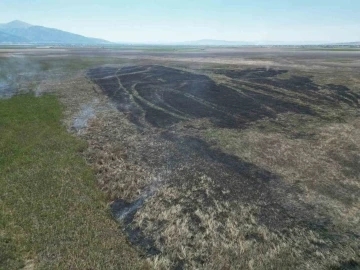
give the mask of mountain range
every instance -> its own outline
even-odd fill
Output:
[[[218,40],[206,39],[202,39],[202,40],[182,42],[180,43],[176,43],[176,45],[180,45],[203,46],[273,46],[277,45],[281,46],[285,46],[289,45],[290,46],[323,45],[337,45],[356,46],[360,45],[360,42],[351,42],[337,43],[333,43],[317,41],[300,41],[296,42],[296,41],[292,42],[278,41],[234,41]]]
[[[0,24],[0,44],[28,44],[79,45],[101,45],[114,44],[114,43],[101,39],[87,37],[57,29],[34,25],[33,25],[17,20],[4,24]],[[241,41],[232,41],[208,39],[204,39],[200,40],[184,42],[157,44],[146,44],[138,43],[142,45],[166,45],[189,46],[241,46],[274,45],[340,45],[359,46],[360,42],[352,42],[327,44],[323,42],[291,42],[293,43],[278,41],[261,41],[257,42]],[[126,43],[120,42],[117,44],[127,45],[135,43]]]
[[[341,45],[352,46],[360,46],[360,41],[356,42],[352,42],[342,43],[335,44],[337,45]]]
[[[0,43],[11,44],[64,44],[85,45],[106,44],[110,44],[111,42],[105,40],[93,38],[86,37],[81,35],[71,33],[56,29],[33,25],[20,21],[16,20],[5,24],[0,24]]]
[[[191,41],[176,43],[179,45],[185,45],[202,46],[200,45],[209,46],[239,46],[254,45],[254,42],[238,41],[217,40],[212,39],[204,39],[200,40]]]
[[[165,45],[170,46],[203,46],[226,47],[249,46],[360,46],[360,42],[353,42],[333,43],[317,41],[301,41],[295,42],[297,41],[292,42],[280,41],[233,41],[210,39],[202,39],[200,40],[189,41],[181,42],[155,42],[157,43],[149,42],[145,43],[139,42],[116,42],[116,44],[128,46],[161,46]]]

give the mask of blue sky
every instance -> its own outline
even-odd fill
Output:
[[[173,42],[206,39],[213,39],[243,41],[283,41],[287,42],[306,41],[324,41],[328,42],[355,41],[360,41],[360,0],[214,0],[105,0],[100,1],[70,0],[54,1],[48,0],[0,0],[0,24],[17,19],[33,24],[56,28],[88,36],[102,38],[113,41],[150,42]]]

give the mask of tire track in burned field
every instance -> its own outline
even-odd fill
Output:
[[[133,121],[137,123],[147,123],[156,127],[166,128],[181,121],[202,118],[209,118],[217,127],[236,128],[242,128],[252,122],[266,117],[274,118],[280,113],[290,112],[315,116],[319,113],[312,107],[318,105],[333,106],[340,102],[344,102],[350,106],[358,106],[359,96],[346,87],[339,85],[318,86],[310,78],[294,76],[288,79],[279,79],[274,77],[287,72],[286,70],[260,69],[253,69],[237,71],[231,70],[214,70],[214,73],[224,75],[233,79],[240,80],[243,85],[262,90],[262,93],[238,87],[239,92],[223,84],[218,84],[205,75],[201,75],[161,66],[135,66],[118,69],[111,67],[101,67],[90,70],[87,75],[102,88],[104,92],[116,103],[119,110],[128,113]],[[290,100],[282,100],[283,95],[297,97]],[[322,87],[330,91],[330,95],[321,91]],[[283,94],[279,96],[279,89],[283,89]]]
[[[331,227],[331,223],[327,217],[315,212],[314,208],[298,200],[299,190],[294,186],[287,184],[278,176],[264,169],[214,148],[199,137],[196,131],[176,129],[175,124],[185,121],[204,119],[210,120],[214,126],[243,129],[253,122],[265,118],[275,118],[278,114],[287,112],[322,117],[314,107],[319,106],[334,106],[342,102],[353,107],[358,107],[358,96],[346,87],[335,85],[319,86],[307,78],[298,77],[282,80],[275,77],[288,71],[282,70],[251,69],[240,71],[212,70],[212,72],[240,81],[235,89],[224,84],[218,84],[207,76],[156,65],[121,67],[100,67],[89,70],[87,76],[95,83],[100,86],[102,90],[116,105],[118,110],[127,114],[128,118],[143,131],[144,137],[141,141],[141,146],[132,148],[137,164],[143,163],[147,168],[152,168],[155,174],[160,175],[166,172],[166,183],[175,186],[197,186],[199,174],[209,176],[214,182],[212,194],[217,201],[239,202],[255,205],[259,211],[256,217],[259,223],[274,231],[297,226],[323,231]],[[187,201],[182,210],[186,214],[193,218],[195,228],[197,223],[194,213],[203,207],[215,207],[214,202],[205,191],[199,191],[191,202]],[[118,205],[126,205],[131,211],[131,220],[126,221],[128,229],[137,210],[145,200],[141,198],[132,204],[122,202]],[[331,93],[330,97],[324,99],[325,95],[321,90],[325,86]],[[203,197],[203,201],[209,205],[199,205],[196,197]],[[291,97],[283,101],[283,96]],[[293,96],[298,96],[299,104]],[[122,213],[125,209],[116,209]],[[153,249],[152,244],[146,249]],[[142,242],[135,239],[134,243]],[[141,229],[136,228],[136,233]],[[141,204],[136,203],[140,200]]]
[[[264,91],[269,96],[277,96],[278,101],[273,100],[271,103],[276,104],[281,106],[282,101],[281,99],[285,97],[295,97],[306,104],[309,104],[308,109],[313,105],[328,106],[326,107],[337,105],[342,102],[352,107],[358,107],[359,103],[360,95],[352,91],[347,86],[331,84],[323,85],[318,85],[312,81],[309,77],[296,76],[292,75],[289,79],[281,79],[276,76],[289,72],[286,70],[279,70],[260,68],[253,68],[255,69],[239,70],[229,70],[223,69],[211,70],[213,73],[227,76],[229,78],[236,80],[237,82],[250,87]],[[311,114],[310,110],[306,112],[300,109],[293,112],[300,113]],[[289,106],[299,106],[295,103]]]

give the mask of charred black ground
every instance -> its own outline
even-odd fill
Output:
[[[110,67],[102,67],[91,69],[87,75],[102,88],[104,92],[116,103],[118,109],[129,114],[130,119],[138,124],[144,120],[154,126],[165,128],[181,121],[202,118],[208,118],[219,127],[241,128],[254,121],[265,118],[274,118],[280,113],[290,112],[317,116],[318,112],[312,107],[316,105],[333,106],[340,102],[344,102],[351,106],[358,106],[358,100],[359,96],[352,92],[346,87],[339,85],[332,85],[320,86],[314,83],[310,78],[298,76],[292,76],[288,79],[280,79],[275,76],[288,72],[284,70],[278,70],[261,68],[242,70],[212,70],[216,74],[220,74],[232,79],[232,84],[217,83],[207,76],[167,67],[154,65],[118,68]],[[326,92],[321,90],[330,90],[330,95]],[[296,99],[292,98],[296,94]]]
[[[320,231],[327,231],[331,226],[331,222],[306,204],[295,199],[301,191],[295,186],[289,186],[278,176],[253,164],[243,161],[237,157],[226,154],[206,143],[191,128],[180,131],[172,128],[177,123],[208,118],[214,126],[243,129],[255,121],[267,118],[275,118],[282,113],[292,113],[322,118],[322,109],[339,106],[343,102],[352,107],[357,107],[359,96],[346,87],[339,85],[317,85],[310,77],[292,76],[287,79],[279,79],[278,75],[285,74],[289,71],[261,68],[238,70],[203,70],[206,74],[224,75],[227,79],[216,83],[209,76],[157,65],[118,67],[100,67],[89,70],[87,76],[100,86],[104,93],[110,97],[120,111],[125,112],[129,119],[150,135],[144,140],[142,148],[137,150],[142,162],[159,173],[169,170],[173,173],[167,175],[167,182],[177,185],[187,184],[192,185],[196,175],[203,173],[214,179],[219,191],[216,196],[221,200],[240,201],[256,205],[260,209],[257,219],[270,228],[279,229],[296,225],[308,227]],[[196,205],[189,205],[187,211],[195,211]],[[161,133],[152,131],[154,127],[163,129]],[[226,197],[220,190],[230,190]],[[203,197],[206,202],[206,193],[197,195]]]

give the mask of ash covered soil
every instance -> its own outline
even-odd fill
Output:
[[[242,128],[251,122],[267,117],[274,118],[280,113],[290,112],[302,114],[317,115],[310,105],[335,105],[340,102],[345,102],[357,108],[359,96],[343,85],[332,85],[318,86],[310,78],[297,76],[293,76],[288,79],[273,79],[276,75],[286,73],[286,70],[277,70],[261,68],[241,71],[221,70],[216,70],[215,73],[224,75],[235,80],[240,80],[241,86],[230,87],[224,83],[217,83],[206,76],[161,66],[136,66],[118,69],[109,67],[91,69],[87,75],[102,88],[104,92],[117,104],[118,109],[126,113],[130,113],[133,121],[139,123],[142,118],[147,122],[156,127],[166,128],[181,121],[202,118],[210,118],[218,127]],[[304,96],[299,96],[297,101],[287,101],[283,99],[288,95],[272,87],[289,90],[290,94],[299,92]],[[320,92],[321,88],[329,90],[331,94]],[[263,92],[253,91],[254,88]]]
[[[148,173],[147,180],[137,182],[132,193],[115,192],[117,182],[125,181],[120,176],[106,171],[102,160],[99,169],[104,176],[102,187],[112,194],[114,216],[123,223],[130,240],[144,250],[153,260],[155,268],[192,269],[358,269],[360,252],[359,201],[358,143],[359,91],[344,85],[328,82],[320,85],[312,76],[295,75],[287,70],[260,67],[187,69],[158,65],[132,65],[123,67],[101,66],[88,70],[87,77],[100,88],[133,127],[134,132],[121,136],[126,153],[120,159]],[[344,129],[350,129],[347,140],[342,137]]]

